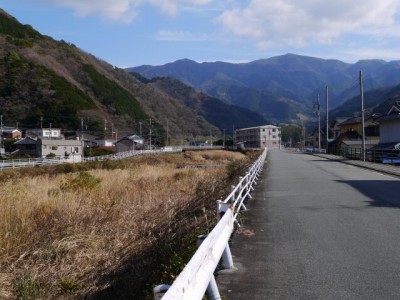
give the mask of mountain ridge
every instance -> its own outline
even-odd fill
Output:
[[[325,59],[288,53],[287,54],[245,63],[207,62],[200,63],[187,59],[178,60],[174,62],[159,66],[141,66],[125,69],[129,72],[133,71],[149,78],[161,76],[170,76],[182,81],[200,91],[221,99],[228,103],[233,104],[259,112],[266,118],[278,122],[299,122],[302,116],[302,121],[312,121],[315,117],[312,108],[317,99],[318,95],[324,95],[325,86],[329,86],[331,107],[335,107],[356,95],[359,91],[354,88],[357,84],[360,70],[364,71],[366,91],[400,84],[400,60],[387,61],[375,59],[367,60],[360,60],[355,63],[343,62],[337,59]],[[277,105],[281,107],[280,114],[275,118],[269,114],[275,110]],[[236,96],[239,90],[241,95],[240,99]]]

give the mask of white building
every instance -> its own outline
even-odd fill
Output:
[[[273,125],[265,125],[263,126],[255,127],[239,129],[235,130],[235,144],[240,147],[247,149],[262,149],[266,148],[271,149],[280,149],[281,139],[281,128]]]
[[[27,130],[26,134],[27,136],[35,138],[36,137],[50,138],[59,139],[64,137],[61,134],[61,129],[59,128],[41,128],[39,129],[33,129]]]

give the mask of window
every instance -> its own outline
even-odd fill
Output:
[[[51,146],[51,150],[58,150],[58,147],[56,146]]]
[[[74,153],[78,153],[79,151],[79,147],[71,147],[71,152]]]

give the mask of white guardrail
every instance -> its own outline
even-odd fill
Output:
[[[53,165],[68,163],[78,163],[84,161],[95,161],[112,160],[116,160],[123,159],[131,157],[144,155],[149,154],[153,154],[171,152],[181,152],[184,150],[212,150],[223,149],[223,147],[217,146],[181,146],[177,147],[167,147],[159,149],[153,150],[134,150],[123,152],[116,153],[108,155],[101,156],[85,157],[82,160],[81,156],[71,156],[68,158],[34,158],[28,159],[6,160],[0,160],[0,171],[7,169],[10,169],[26,167]]]
[[[228,197],[223,201],[217,200],[217,216],[219,220],[217,224],[208,235],[200,236],[198,241],[199,247],[193,256],[171,286],[167,285],[160,285],[154,288],[154,299],[157,300],[191,300],[202,299],[206,291],[209,299],[221,299],[215,279],[214,272],[222,257],[222,267],[226,269],[233,269],[233,262],[228,242],[233,232],[235,222],[239,226],[237,220],[237,216],[241,209],[247,210],[243,201],[248,197],[251,198],[250,193],[262,169],[267,153],[266,149],[250,168],[244,177],[239,177],[239,182],[236,186],[232,186],[232,190]]]
[[[82,162],[81,156],[71,156],[68,158],[33,158],[29,159],[9,160],[4,160],[0,161],[0,170],[28,167],[54,165],[69,163],[78,163]],[[85,157],[82,161],[95,161],[114,160],[118,160],[141,155],[162,153],[169,152],[182,152],[182,148],[174,148],[170,149],[150,150],[135,150],[123,152],[107,155],[101,156]]]

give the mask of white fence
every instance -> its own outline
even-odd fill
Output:
[[[209,299],[221,299],[218,290],[213,273],[222,257],[222,266],[227,269],[233,269],[233,263],[228,242],[233,231],[235,221],[237,224],[237,216],[241,209],[245,209],[244,200],[249,197],[257,178],[261,171],[267,154],[267,150],[265,150],[251,167],[245,177],[240,177],[237,185],[232,187],[232,191],[224,201],[217,201],[218,210],[217,214],[219,221],[212,231],[207,235],[194,255],[180,274],[171,286],[161,285],[154,289],[154,299],[171,300],[191,300],[202,299],[206,291]],[[204,239],[204,236],[199,237]]]
[[[149,150],[138,150],[122,152],[103,156],[86,157],[82,160],[81,156],[71,156],[68,158],[55,158],[51,159],[47,158],[36,158],[28,159],[10,160],[6,160],[0,161],[0,170],[28,167],[40,166],[55,165],[67,163],[75,163],[85,161],[93,161],[116,160],[123,159],[131,157],[149,154],[163,153],[168,152],[181,152],[183,148],[175,148],[171,149]]]
[[[83,160],[81,156],[71,156],[68,158],[33,158],[29,159],[9,160],[0,160],[0,171],[7,169],[38,166],[54,165],[68,163],[75,163],[85,161],[95,161],[114,160],[118,160],[141,155],[174,152],[181,152],[184,150],[212,150],[223,149],[223,147],[217,146],[187,146],[177,147],[167,147],[159,149],[153,150],[134,150],[123,152],[116,153],[108,155],[100,156],[87,157],[83,158]]]

